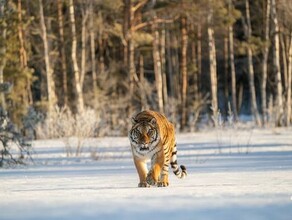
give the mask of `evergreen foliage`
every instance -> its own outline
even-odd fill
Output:
[[[19,164],[25,164],[26,159],[31,159],[31,146],[30,143],[29,145],[27,140],[25,140],[19,131],[17,131],[16,127],[9,119],[6,112],[2,109],[0,109],[0,163],[0,167],[5,167],[14,165]]]

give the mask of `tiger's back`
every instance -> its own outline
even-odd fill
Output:
[[[139,113],[134,117],[132,119],[133,125],[129,133],[129,137],[131,145],[134,161],[140,180],[139,187],[146,187],[150,185],[168,186],[168,170],[170,164],[176,177],[183,178],[187,175],[185,167],[182,165],[180,170],[177,163],[176,154],[177,154],[175,138],[175,130],[173,124],[169,122],[165,116],[157,112],[148,110]],[[151,168],[149,172],[148,171],[146,163],[149,158],[151,161]]]

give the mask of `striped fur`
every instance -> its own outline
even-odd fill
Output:
[[[150,185],[165,186],[169,186],[168,177],[168,170],[170,165],[175,175],[179,178],[184,178],[187,174],[185,166],[181,165],[179,168],[177,161],[177,151],[175,139],[175,133],[174,126],[167,120],[165,116],[157,112],[148,110],[139,113],[134,117],[132,119],[133,125],[129,133],[129,137],[134,161],[140,180],[139,187],[147,187]],[[151,159],[151,167],[149,173],[148,171],[146,162]]]

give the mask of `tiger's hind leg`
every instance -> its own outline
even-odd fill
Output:
[[[160,178],[158,183],[158,187],[165,187],[169,185],[169,181],[168,178],[170,161],[171,153],[173,148],[172,144],[168,143],[169,144],[164,145],[164,155],[163,166],[161,172]]]

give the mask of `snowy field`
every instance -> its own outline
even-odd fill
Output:
[[[177,134],[178,152],[178,163],[186,165],[188,172],[187,178],[182,180],[176,178],[174,174],[170,172],[170,186],[166,188],[137,188],[138,178],[132,162],[128,138],[102,138],[86,140],[81,157],[67,157],[65,149],[66,140],[34,141],[34,164],[24,167],[19,167],[7,169],[0,169],[0,220],[19,219],[62,219],[66,220],[85,219],[211,219],[226,220],[230,219],[283,220],[292,220],[292,129],[255,130],[249,129],[235,131],[220,129],[216,131],[203,131],[191,134]]]

